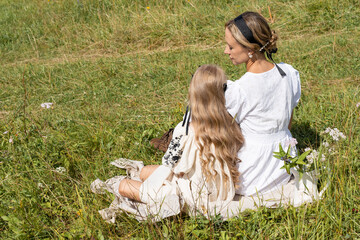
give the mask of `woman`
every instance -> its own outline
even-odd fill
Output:
[[[259,14],[255,12],[245,12],[236,18],[227,22],[225,26],[225,37],[226,45],[224,53],[228,55],[234,65],[245,64],[247,72],[239,80],[227,82],[228,88],[225,94],[227,110],[239,124],[245,139],[245,145],[240,151],[238,157],[243,160],[238,166],[240,174],[240,187],[236,193],[245,196],[249,196],[266,193],[279,188],[289,182],[290,176],[284,169],[280,169],[283,165],[283,161],[273,157],[273,152],[278,151],[280,143],[285,148],[291,137],[290,129],[293,111],[300,98],[300,80],[298,71],[288,64],[280,64],[272,63],[272,54],[277,51],[276,44],[277,36],[275,32],[271,30],[266,20]]]

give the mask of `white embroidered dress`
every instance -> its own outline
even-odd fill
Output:
[[[93,182],[91,186],[92,191],[96,193],[104,193],[103,189],[113,193],[115,195],[115,199],[109,208],[100,210],[100,214],[106,220],[114,223],[118,210],[124,211],[133,215],[139,220],[144,220],[149,219],[157,221],[170,216],[185,212],[193,217],[198,214],[206,216],[214,216],[219,214],[226,218],[228,217],[227,211],[227,207],[234,198],[235,194],[235,187],[231,177],[229,169],[225,163],[224,167],[224,171],[228,178],[222,173],[220,162],[216,159],[214,163],[214,168],[217,174],[215,180],[205,181],[205,177],[202,170],[199,151],[191,125],[186,136],[186,127],[179,123],[174,130],[172,140],[168,149],[163,158],[163,165],[161,165],[143,182],[140,188],[140,196],[142,204],[120,196],[117,191],[117,187],[112,187],[112,180],[104,182],[98,179]],[[114,177],[115,182],[119,177]],[[117,165],[116,161],[111,164]]]
[[[198,146],[195,140],[195,136],[191,125],[186,136],[186,126],[183,126],[181,121],[174,130],[173,137],[168,149],[163,158],[163,164],[141,185],[140,194],[142,202],[155,205],[164,201],[168,195],[179,196],[180,207],[181,211],[185,211],[190,215],[195,215],[199,213],[206,216],[210,215],[221,214],[221,212],[233,199],[235,195],[235,189],[228,166],[224,164],[224,171],[228,178],[222,173],[220,162],[215,159],[214,168],[216,172],[216,177],[214,180],[206,181],[202,169]]]

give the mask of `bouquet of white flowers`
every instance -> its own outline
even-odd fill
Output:
[[[290,139],[287,144],[288,146],[286,152],[280,143],[279,147],[279,151],[274,153],[274,157],[275,157],[285,162],[282,168],[286,170],[290,175],[291,169],[295,169],[299,173],[300,179],[301,179],[304,172],[314,172],[318,176],[320,176],[320,170],[327,168],[321,165],[323,165],[326,159],[325,154],[333,154],[336,150],[336,145],[338,141],[342,139],[346,139],[346,136],[336,128],[332,129],[331,128],[327,128],[321,133],[324,137],[324,139],[318,150],[314,150],[310,148],[305,148],[303,153],[299,155],[294,156],[293,152],[296,152],[296,147],[297,141],[294,137]]]

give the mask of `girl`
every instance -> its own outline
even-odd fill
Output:
[[[109,208],[99,212],[108,221],[115,221],[116,212],[119,208],[135,215],[136,219],[143,220],[150,216],[156,220],[184,211],[191,215],[199,213],[205,215],[226,214],[226,206],[234,199],[236,186],[239,181],[239,175],[237,165],[239,161],[237,154],[243,144],[243,138],[239,126],[228,113],[225,106],[226,77],[222,69],[214,65],[202,65],[195,73],[190,83],[188,98],[190,111],[176,127],[169,147],[163,158],[163,165],[159,166],[152,165],[143,167],[142,162],[121,159],[111,164],[127,169],[132,178],[116,177],[104,182],[97,179],[91,187],[94,192],[101,193],[105,189],[115,194],[116,198]]]

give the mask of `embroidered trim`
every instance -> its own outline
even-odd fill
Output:
[[[174,167],[175,165],[181,157],[181,156],[183,152],[182,147],[180,143],[181,139],[183,136],[184,135],[179,135],[181,136],[175,137],[171,140],[167,150],[164,156],[163,157],[163,165],[166,165],[170,167]]]

